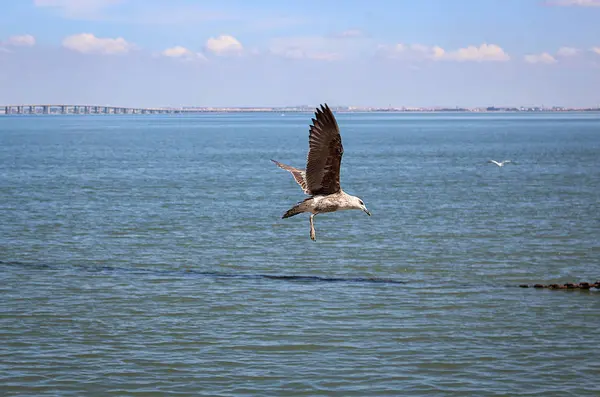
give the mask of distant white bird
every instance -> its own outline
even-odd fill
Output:
[[[504,166],[504,164],[511,163],[512,163],[511,160],[505,160],[501,162],[498,162],[494,160],[488,160],[488,163],[492,163],[500,167]]]

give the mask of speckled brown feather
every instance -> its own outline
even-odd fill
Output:
[[[315,116],[312,120],[309,136],[309,150],[305,175],[308,191],[313,195],[323,195],[332,194],[340,191],[340,173],[341,161],[343,153],[343,147],[338,125],[334,116],[327,104],[316,110]]]
[[[285,164],[279,162],[275,160],[270,160],[273,162],[279,167],[290,172],[293,176],[296,181],[301,187],[305,194],[310,194],[310,191],[308,190],[305,178],[305,171],[300,169],[295,168]]]

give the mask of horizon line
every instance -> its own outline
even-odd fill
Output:
[[[59,107],[72,108],[100,108],[123,109],[156,110],[181,110],[185,111],[200,110],[262,110],[266,111],[271,110],[293,110],[297,111],[312,110],[322,104],[320,102],[317,106],[304,104],[300,105],[282,105],[278,106],[260,105],[221,106],[201,105],[159,106],[126,106],[103,104],[69,103],[62,103],[42,102],[40,103],[14,103],[0,104],[0,110],[16,108],[35,108],[42,107],[55,108]],[[429,110],[467,111],[472,110],[523,110],[527,109],[568,110],[600,109],[600,104],[596,105],[576,106],[548,105],[540,104],[542,105],[481,105],[471,106],[451,105],[453,106],[443,105],[411,106],[402,105],[398,106],[354,105],[329,105],[332,109],[352,111],[371,110],[394,111]]]

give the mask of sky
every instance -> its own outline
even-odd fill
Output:
[[[245,0],[0,0],[0,104],[78,104],[149,107],[160,106],[314,106],[325,101],[332,106],[450,106],[597,106],[600,102],[600,0],[305,0],[299,1]]]

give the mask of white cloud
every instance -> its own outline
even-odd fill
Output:
[[[557,55],[563,57],[569,57],[576,56],[580,51],[579,49],[571,47],[562,47],[557,51]]]
[[[546,52],[539,54],[531,54],[524,56],[525,62],[534,64],[537,63],[551,64],[557,62],[555,58],[553,56]]]
[[[36,41],[34,36],[27,34],[23,35],[18,35],[10,36],[4,43],[5,45],[14,46],[34,46]]]
[[[510,60],[510,56],[498,45],[485,43],[478,46],[470,46],[456,50],[448,51],[438,46],[432,47],[420,44],[406,44],[400,43],[392,47],[384,46],[379,47],[388,54],[388,56],[395,58],[404,58],[412,60],[418,60],[455,61],[461,62],[468,61],[480,62],[487,61],[506,61]]]
[[[175,57],[173,58],[188,57],[194,54],[192,51],[184,47],[180,46],[176,46],[164,50],[161,54],[167,57]]]
[[[88,33],[82,33],[63,38],[62,44],[65,48],[87,54],[124,54],[135,48],[133,44],[128,42],[121,37],[115,38],[99,38],[92,34]]]
[[[201,59],[203,60],[206,59],[204,55],[200,53],[196,53],[182,46],[173,46],[175,47],[168,48],[161,52],[161,56],[162,55],[166,57],[182,59],[184,60]]]
[[[508,54],[499,46],[494,44],[489,44],[483,43],[479,47],[473,46],[469,46],[465,48],[461,48],[455,51],[445,52],[440,48],[438,47],[441,51],[436,57],[443,59],[459,61],[474,61],[478,62],[487,61],[508,61],[510,58]]]
[[[207,40],[206,45],[206,49],[211,52],[217,55],[239,54],[243,49],[242,44],[234,37],[230,35],[221,35],[215,38],[212,37]]]
[[[547,2],[548,5],[561,6],[569,6],[592,7],[600,7],[600,0],[557,0],[555,1],[551,1]]]
[[[593,52],[599,55],[600,55],[600,47],[592,47],[591,50]]]

